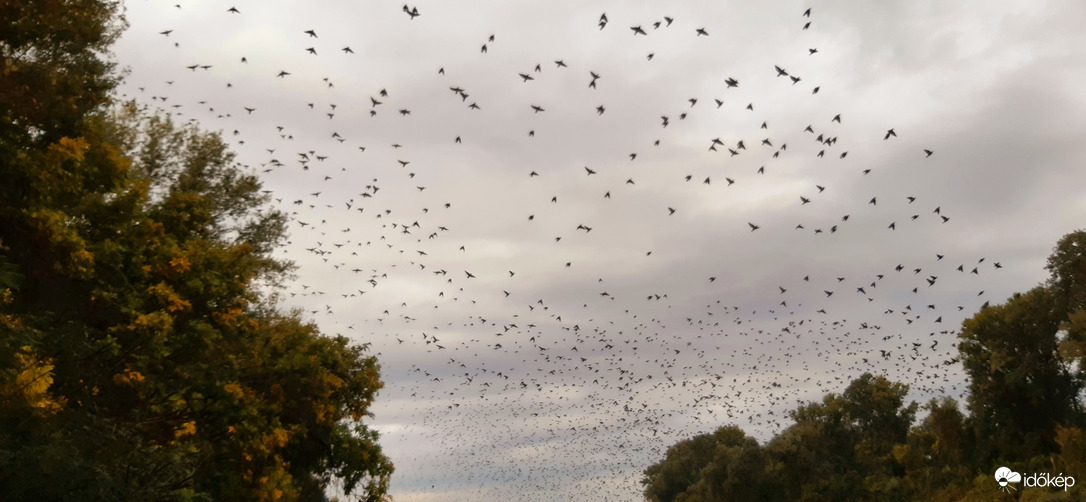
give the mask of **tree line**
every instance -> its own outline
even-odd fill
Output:
[[[1086,380],[1086,230],[1064,235],[1047,261],[1048,280],[1027,292],[1015,294],[1003,304],[984,307],[964,322],[958,336],[959,357],[969,381],[964,410],[955,399],[944,396],[922,405],[905,401],[909,386],[867,373],[854,380],[841,394],[829,393],[820,401],[799,406],[788,414],[794,423],[762,445],[734,424],[681,441],[668,448],[664,458],[643,472],[644,499],[655,502],[696,502],[747,500],[829,501],[852,500],[893,501],[1084,500],[1080,488],[1024,488],[1022,481],[1002,490],[993,474],[1002,465],[1025,476],[1037,472],[1086,480],[1086,424],[1082,398]]]

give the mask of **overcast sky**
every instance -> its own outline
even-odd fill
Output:
[[[962,318],[1045,280],[1044,262],[1060,235],[1086,226],[1086,112],[1080,83],[1086,75],[1086,4],[1075,2],[944,1],[594,2],[434,1],[408,4],[419,13],[413,19],[398,2],[138,0],[126,3],[129,26],[114,55],[131,72],[120,93],[221,133],[293,220],[283,257],[299,264],[296,281],[285,285],[285,308],[298,307],[325,332],[372,344],[386,385],[373,408],[382,446],[396,465],[391,491],[397,500],[630,500],[640,498],[639,474],[677,440],[735,423],[762,442],[790,424],[785,413],[870,371],[907,383],[916,401],[965,391],[955,343]]]

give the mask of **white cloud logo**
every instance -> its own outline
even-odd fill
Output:
[[[1022,479],[1021,474],[1013,471],[1009,468],[1005,467],[999,467],[996,471],[994,476],[1001,489],[1005,491],[1009,488],[1013,489],[1013,487],[1007,485],[1011,483],[1020,483]]]

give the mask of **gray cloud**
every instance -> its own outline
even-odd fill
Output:
[[[349,335],[379,353],[385,384],[374,410],[384,447],[398,467],[391,487],[398,500],[637,498],[639,474],[676,440],[734,422],[762,441],[789,424],[785,414],[798,403],[843,390],[851,378],[870,370],[910,383],[912,399],[964,394],[962,368],[943,363],[955,355],[955,329],[985,301],[998,302],[1045,279],[1044,260],[1059,236],[1083,225],[1083,99],[1075,84],[1084,74],[1082,5],[948,2],[694,3],[675,5],[570,2],[522,3],[496,2],[421,3],[414,22],[395,4],[238,3],[239,16],[212,5],[129,4],[131,27],[116,49],[117,59],[133,70],[122,92],[223,133],[295,220],[284,256],[300,264],[298,280],[286,286],[286,306],[297,306],[326,332]],[[185,65],[212,64],[211,70],[190,72]],[[602,11],[611,21],[602,32],[596,25]],[[801,81],[776,76],[777,64]],[[675,23],[654,29],[666,14]],[[590,70],[601,76],[592,90]]]

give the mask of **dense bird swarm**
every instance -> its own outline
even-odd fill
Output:
[[[763,441],[793,424],[787,412],[870,372],[907,384],[911,398],[964,393],[957,329],[965,317],[1040,279],[1036,260],[1064,229],[1042,225],[1049,236],[1032,258],[995,242],[1008,236],[985,222],[1024,181],[1019,165],[978,180],[977,164],[1000,161],[1006,145],[965,146],[969,126],[1012,112],[986,102],[967,119],[928,104],[953,105],[983,73],[997,79],[1025,68],[1021,60],[983,72],[967,60],[968,43],[944,49],[945,37],[915,42],[927,56],[894,56],[928,27],[898,24],[897,11],[855,13],[847,6],[670,6],[427,3],[289,7],[272,3],[216,4],[154,1],[128,5],[129,32],[116,48],[121,63],[132,66],[121,97],[221,132],[242,163],[262,181],[272,206],[288,215],[289,241],[281,252],[300,266],[280,297],[325,331],[370,344],[380,361],[386,385],[373,409],[382,444],[398,467],[391,486],[398,500],[629,499],[641,496],[640,475],[676,440],[732,423]],[[959,81],[929,87],[910,71],[926,57],[937,60],[923,71],[952,73]],[[950,124],[951,138],[931,132],[934,121]],[[981,143],[1013,137],[998,131],[975,139]],[[974,192],[979,185],[990,192],[982,202]]]

